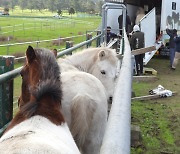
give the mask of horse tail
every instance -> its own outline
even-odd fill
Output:
[[[83,144],[84,144],[89,131],[90,126],[91,127],[93,116],[95,112],[96,108],[96,104],[95,100],[94,100],[87,95],[77,95],[73,98],[71,106],[71,125],[70,127],[72,135],[74,138],[76,143],[80,150],[82,148]]]

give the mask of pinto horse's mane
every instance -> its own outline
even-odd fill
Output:
[[[50,95],[56,100],[59,102],[61,102],[62,95],[60,77],[60,69],[53,54],[48,50],[46,49],[35,49],[36,57],[39,62],[38,61],[38,65],[40,65],[41,69],[41,74],[39,80],[39,82],[34,89],[31,86],[30,91],[31,93],[36,99],[38,101],[45,95]]]
[[[34,64],[30,64],[26,63],[26,67],[33,67],[35,66],[37,70],[38,68],[39,78],[38,83],[35,85],[28,85],[29,87],[29,91],[30,95],[35,99],[30,100],[29,102],[25,102],[21,109],[20,110],[14,118],[6,131],[13,127],[19,123],[36,115],[39,115],[45,117],[55,124],[58,125],[65,121],[60,111],[62,95],[60,76],[60,70],[55,58],[55,56],[49,50],[45,49],[34,49],[32,48],[35,54]]]

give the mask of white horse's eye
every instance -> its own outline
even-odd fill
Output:
[[[101,74],[105,75],[107,73],[103,70],[101,70]]]

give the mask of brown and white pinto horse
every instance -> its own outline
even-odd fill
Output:
[[[22,93],[19,102],[21,106],[20,110],[17,114],[12,121],[4,134],[0,139],[0,154],[12,154],[16,153],[20,154],[31,153],[47,154],[51,153],[64,154],[78,154],[80,153],[74,141],[67,125],[61,112],[61,106],[62,92],[61,87],[60,72],[59,67],[53,54],[47,50],[43,49],[33,49],[30,45],[26,52],[27,61],[21,72],[22,80]]]

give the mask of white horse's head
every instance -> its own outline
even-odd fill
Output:
[[[107,93],[107,97],[111,100],[114,92],[115,83],[117,76],[117,68],[118,58],[117,58],[115,50],[107,48],[99,48],[100,50],[98,51],[92,67],[91,68],[90,73],[97,77],[102,83],[103,84],[105,88]]]

